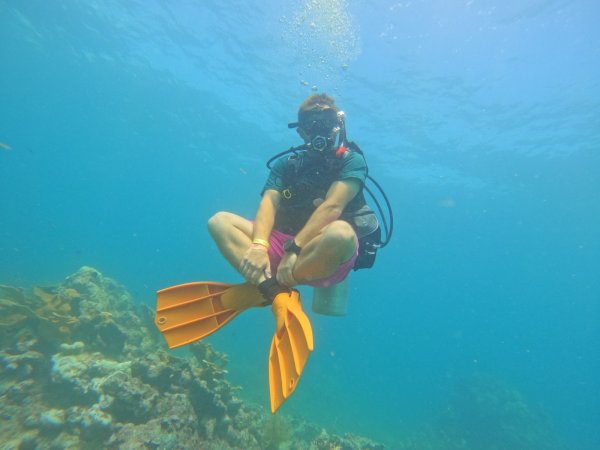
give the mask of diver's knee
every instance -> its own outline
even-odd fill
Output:
[[[347,222],[342,220],[338,220],[331,223],[328,228],[327,233],[331,239],[335,240],[339,244],[345,244],[354,243],[356,239],[356,234],[354,230],[351,225]]]
[[[207,225],[208,230],[213,237],[220,234],[230,221],[229,218],[230,213],[223,211],[219,211],[209,218]]]
[[[332,223],[332,232],[336,238],[345,241],[354,240],[355,233],[354,230],[350,224],[344,220],[337,220]]]

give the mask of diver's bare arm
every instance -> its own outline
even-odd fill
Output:
[[[357,179],[352,178],[345,180],[337,181],[332,184],[328,191],[325,200],[317,208],[313,213],[305,225],[295,237],[295,241],[298,246],[303,247],[315,237],[318,235],[322,228],[339,218],[347,204],[356,196],[360,189],[362,183]]]
[[[246,279],[250,283],[256,285],[263,281],[271,276],[269,258],[267,252],[268,246],[267,242],[273,227],[275,215],[279,200],[277,191],[269,190],[264,193],[258,208],[251,236],[251,241],[260,240],[256,243],[262,245],[250,245],[244,252],[239,263],[238,270]]]
[[[259,205],[256,215],[252,239],[259,239],[268,241],[270,235],[274,224],[276,212],[280,202],[280,195],[278,191],[274,190],[266,190]]]

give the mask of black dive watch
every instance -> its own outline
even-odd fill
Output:
[[[286,253],[293,253],[297,255],[301,252],[302,249],[295,243],[294,239],[290,239],[285,242],[284,241],[283,248]]]

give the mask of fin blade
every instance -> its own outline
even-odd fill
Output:
[[[233,285],[224,283],[208,282],[193,282],[169,287],[157,292],[157,304],[155,318],[155,323],[170,348],[179,347],[201,339],[215,332],[230,321],[257,300],[251,289],[244,285]],[[240,309],[226,306],[223,301],[227,299],[227,305],[243,305]],[[246,294],[250,298],[243,298]],[[235,300],[241,296],[242,300]]]
[[[308,318],[300,306],[299,295],[296,291],[287,299],[282,302],[287,308],[285,312],[283,327],[275,333],[272,340],[269,358],[269,379],[271,399],[271,410],[273,414],[295,390],[303,370],[314,347],[312,327]]]
[[[168,287],[157,292],[157,311],[178,307],[194,301],[200,301],[205,298],[218,295],[226,290],[233,285],[224,283],[202,282],[192,282]]]
[[[181,323],[166,329],[161,330],[169,348],[177,348],[194,342],[202,339],[214,333],[238,315],[240,311],[229,310],[207,317],[194,320],[188,320],[188,322]]]
[[[289,348],[293,356],[294,368],[299,377],[302,372],[310,354],[313,349],[313,342],[312,329],[308,320],[308,319],[301,310],[300,312],[307,321],[303,321],[301,316],[298,315],[290,310],[288,310],[287,326],[288,330],[287,336],[290,341]]]
[[[297,383],[302,371],[297,361],[297,352],[293,344],[295,340],[288,331],[282,335],[277,344],[277,350],[280,362],[280,372],[283,396],[285,400],[292,394],[296,387]]]
[[[285,400],[283,393],[283,382],[281,376],[279,355],[276,347],[275,336],[274,336],[271,343],[269,358],[269,382],[270,394],[271,412],[274,413],[282,405]]]

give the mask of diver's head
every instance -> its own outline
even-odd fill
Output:
[[[310,95],[300,106],[298,112],[298,121],[287,125],[291,128],[295,128],[306,144],[312,150],[322,153],[326,153],[334,148],[336,138],[343,126],[343,114],[337,107],[333,98],[324,93]]]

